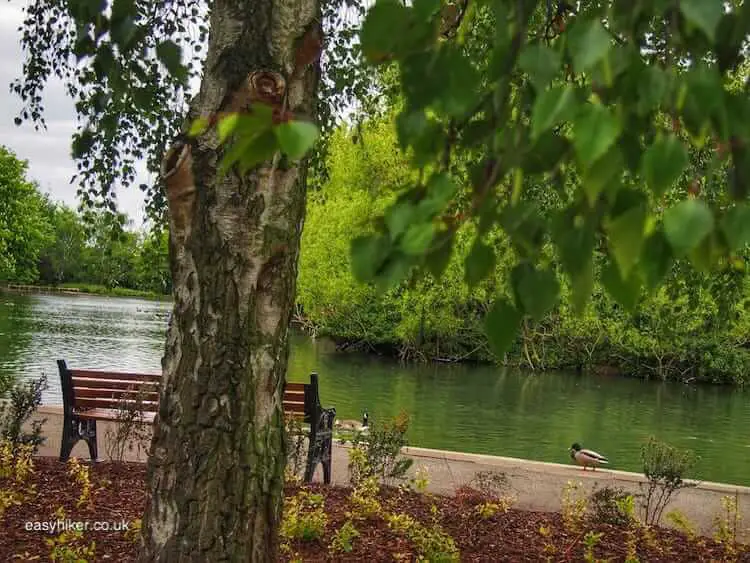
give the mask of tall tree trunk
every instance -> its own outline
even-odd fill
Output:
[[[142,561],[275,561],[283,488],[284,455],[282,398],[288,352],[287,331],[294,300],[298,253],[305,206],[306,167],[278,157],[243,175],[233,169],[221,178],[216,172],[221,153],[215,132],[173,147],[165,157],[164,168],[170,216],[170,254],[175,303],[163,361],[163,382],[149,465],[150,500],[144,519]],[[212,3],[208,51],[200,93],[191,104],[191,116],[209,116],[229,110],[245,109],[251,100],[282,100],[290,111],[313,116],[318,72],[317,65],[295,70],[295,44],[309,30],[321,31],[318,0],[217,0]]]

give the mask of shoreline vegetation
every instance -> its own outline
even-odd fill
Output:
[[[33,293],[34,294],[46,294],[79,295],[83,296],[90,295],[114,297],[137,298],[158,301],[167,301],[172,299],[171,295],[160,294],[145,290],[141,290],[119,287],[110,288],[102,285],[92,284],[82,284],[70,283],[55,286],[51,286],[31,284],[26,285],[20,284],[7,284],[0,287],[0,292],[23,294]]]

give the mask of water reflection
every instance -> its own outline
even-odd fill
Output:
[[[526,375],[489,366],[402,366],[395,362],[364,356],[344,356],[334,353],[329,343],[292,335],[289,380],[304,381],[313,369],[321,374],[321,394],[325,405],[335,405],[341,418],[358,419],[366,407],[374,421],[406,411],[411,415],[410,443],[421,446],[568,463],[568,447],[574,440],[607,454],[615,468],[638,471],[640,445],[652,434],[675,445],[693,449],[700,455],[698,478],[750,485],[750,415],[746,393],[718,387],[698,387],[561,373]],[[50,388],[43,399],[50,404],[61,402],[55,359],[64,357],[72,366],[153,372],[159,372],[170,304],[129,299],[80,296],[21,296],[0,294],[0,378],[4,373],[33,378],[44,372],[50,376]]]

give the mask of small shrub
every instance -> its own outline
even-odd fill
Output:
[[[416,490],[420,493],[425,493],[429,484],[429,472],[428,467],[423,465],[417,468],[414,479],[412,481]]]
[[[129,540],[134,543],[138,543],[139,541],[142,528],[142,520],[143,519],[139,518],[132,521],[127,529],[124,534],[125,538]]]
[[[31,425],[31,431],[27,433],[22,430],[23,425],[27,422],[41,404],[43,391],[47,389],[47,378],[43,375],[39,379],[18,383],[9,390],[9,401],[0,403],[0,437],[8,440],[13,444],[32,445],[34,454],[45,439],[41,436],[42,428],[47,419],[34,420]]]
[[[347,513],[350,519],[362,520],[370,518],[380,513],[382,508],[378,496],[380,489],[377,477],[372,476],[362,480],[353,490],[350,496],[351,511]]]
[[[324,535],[327,522],[327,516],[323,508],[324,500],[322,495],[311,493],[307,491],[300,491],[297,495],[284,501],[284,515],[280,531],[282,538],[289,540],[295,540],[310,541],[319,539]]]
[[[15,444],[4,438],[0,438],[0,479],[7,483],[8,487],[0,488],[0,517],[10,506],[21,505],[34,492],[35,486],[27,482],[34,471],[33,458],[34,445],[30,443],[26,444]]]
[[[582,483],[574,483],[569,480],[563,491],[561,514],[566,529],[575,533],[580,532],[586,515],[588,503],[586,498],[581,492]]]
[[[347,520],[335,534],[329,549],[333,553],[350,553],[353,549],[353,540],[360,535],[356,528],[351,520]]]
[[[736,552],[738,531],[742,517],[739,511],[738,500],[738,493],[733,496],[724,496],[721,498],[722,512],[714,518],[714,525],[716,529],[714,536],[715,540],[723,545],[729,556],[733,556]]]
[[[641,457],[643,464],[643,472],[648,481],[646,493],[643,500],[646,525],[657,525],[666,507],[680,490],[695,485],[684,481],[685,476],[694,465],[697,459],[694,453],[690,451],[680,451],[672,446],[657,440],[653,436],[642,448]]]
[[[388,514],[385,518],[391,530],[406,537],[413,545],[419,556],[431,562],[456,562],[460,560],[460,554],[452,537],[443,531],[436,521],[431,526],[426,526],[408,515],[404,514]]]
[[[122,399],[117,402],[114,423],[108,427],[105,433],[106,454],[111,462],[122,463],[125,459],[126,452],[136,451],[136,455],[147,452],[151,436],[149,431],[149,427],[144,418],[144,395],[142,389],[133,395],[133,399]]]
[[[378,476],[385,484],[392,484],[393,480],[404,479],[407,472],[413,463],[412,459],[401,456],[401,449],[408,444],[405,436],[408,429],[409,419],[408,415],[403,412],[390,421],[383,424],[373,423],[367,433],[356,433],[351,439],[352,449],[350,453],[350,478],[354,484],[363,477]],[[352,453],[356,449],[362,454],[354,454],[358,465],[352,466]]]
[[[685,514],[678,510],[673,510],[666,513],[667,520],[690,539],[694,539],[697,534],[695,527]]]
[[[89,467],[80,463],[77,458],[73,457],[68,460],[69,474],[74,478],[76,482],[81,488],[81,492],[77,504],[79,508],[86,504],[90,503],[91,499],[91,490],[92,486],[89,471]]]
[[[604,533],[598,533],[590,531],[585,534],[584,539],[584,544],[585,548],[584,555],[584,560],[588,563],[595,563],[597,560],[594,555],[594,550],[596,546],[600,541]]]
[[[633,504],[633,497],[623,489],[618,487],[604,487],[594,492],[589,499],[589,503],[591,510],[591,516],[595,522],[617,525],[626,525],[632,520],[633,514],[623,510],[624,507],[623,502],[628,502],[626,499],[630,498],[630,503]]]
[[[485,502],[475,506],[475,511],[479,517],[486,520],[492,517],[499,512],[505,513],[512,507],[512,503],[509,499],[505,500],[492,502]]]
[[[54,562],[58,561],[62,563],[86,563],[94,560],[95,554],[95,541],[87,544],[84,538],[84,533],[80,530],[67,530],[62,532],[54,538],[46,539],[45,542],[51,549],[50,556],[50,560]],[[66,515],[64,510],[61,506],[55,513],[56,520],[66,520]]]

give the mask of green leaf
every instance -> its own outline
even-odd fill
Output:
[[[728,211],[721,221],[721,226],[731,251],[736,251],[744,248],[750,241],[750,206],[744,203],[740,203]]]
[[[357,280],[363,282],[368,282],[372,281],[388,255],[390,248],[387,238],[379,235],[370,234],[356,237],[351,243],[350,252],[352,267],[352,272]]]
[[[196,137],[201,135],[208,129],[209,125],[208,119],[201,117],[197,117],[191,124],[188,134],[188,136],[192,137]]]
[[[533,256],[538,253],[544,241],[544,222],[533,204],[522,201],[515,205],[505,207],[502,211],[499,218],[501,226],[509,236],[515,250],[523,257]]]
[[[452,254],[453,245],[455,237],[454,231],[450,230],[438,233],[435,237],[432,247],[425,258],[426,265],[431,274],[437,279],[441,277],[450,261]]]
[[[640,256],[644,238],[644,232],[647,216],[647,210],[645,205],[635,205],[606,224],[606,228],[611,245],[611,251],[619,267],[623,278],[627,278]]]
[[[575,95],[572,87],[567,84],[563,86],[554,87],[541,93],[536,99],[532,111],[532,131],[531,135],[533,140],[537,139],[541,134],[567,118],[571,115],[571,111],[575,106]]]
[[[225,116],[220,119],[217,125],[217,135],[220,142],[223,143],[233,134],[239,123],[240,117],[238,113],[232,113]]]
[[[498,298],[485,318],[485,328],[490,348],[498,358],[502,358],[510,348],[517,335],[523,315],[503,298]]]
[[[494,251],[490,246],[485,244],[477,237],[470,252],[466,258],[465,263],[465,279],[469,287],[472,288],[476,286],[490,274],[494,268],[496,263],[496,259]]]
[[[384,218],[392,240],[394,240],[406,230],[414,218],[415,212],[415,208],[410,202],[401,202],[390,207],[385,213]]]
[[[275,126],[274,131],[278,140],[281,151],[294,160],[302,159],[313,146],[318,137],[319,132],[315,124],[304,121],[291,121]]]
[[[360,37],[363,53],[369,62],[378,63],[386,60],[395,54],[408,29],[408,10],[402,3],[395,0],[379,0],[368,12],[362,27]]]
[[[602,269],[602,284],[610,295],[628,311],[633,311],[639,300],[641,293],[642,283],[637,270],[633,270],[627,278],[622,277],[619,269],[613,263],[609,263]]]
[[[537,270],[526,261],[517,265],[510,274],[517,304],[536,321],[541,320],[547,312],[555,306],[559,293],[559,286],[554,272],[547,270]]]
[[[621,121],[605,107],[597,104],[591,104],[576,118],[573,131],[574,137],[573,142],[579,160],[584,167],[591,165],[604,155],[616,141],[621,132]]]
[[[668,84],[667,76],[663,70],[654,64],[646,68],[641,75],[638,84],[638,94],[637,107],[638,113],[642,116],[659,107],[667,90]]]
[[[545,45],[540,43],[526,46],[519,56],[519,65],[521,69],[529,75],[529,78],[537,92],[541,92],[552,80],[559,71],[561,63],[561,58],[560,54]]]
[[[522,167],[524,171],[530,174],[539,174],[551,171],[555,169],[559,163],[570,149],[570,143],[566,138],[556,134],[551,131],[547,131],[540,136],[536,142],[532,145],[524,156],[522,162]]]
[[[720,0],[680,0],[679,5],[681,11],[687,20],[702,31],[711,41],[715,41],[715,32],[721,18],[724,13],[724,3]]]
[[[681,202],[667,210],[664,215],[664,229],[666,237],[677,256],[684,256],[697,247],[701,242],[714,228],[714,219],[711,211],[707,205],[702,201],[694,199],[689,199]]]
[[[617,145],[613,145],[607,153],[595,162],[589,169],[584,172],[583,183],[583,187],[590,203],[593,205],[599,197],[599,195],[609,187],[616,189],[619,185],[624,165],[624,160],[622,154]]]
[[[561,211],[553,220],[553,239],[558,249],[562,265],[571,276],[575,276],[583,269],[589,267],[596,240],[595,235],[594,224],[590,215],[587,211],[583,211],[574,206]]]
[[[672,249],[662,229],[660,228],[652,233],[644,243],[641,260],[641,270],[644,276],[647,287],[651,290],[655,289],[669,272],[674,260]]]
[[[377,288],[381,293],[396,286],[407,278],[414,264],[413,260],[401,253],[398,252],[391,255],[377,273],[376,278]]]
[[[266,130],[259,135],[241,137],[232,143],[222,159],[219,168],[219,174],[225,174],[236,162],[242,174],[264,162],[272,158],[278,149],[276,138],[270,130]]]
[[[569,47],[573,60],[573,66],[576,73],[581,73],[586,71],[605,58],[612,47],[612,38],[603,26],[598,20],[590,19],[592,20],[583,20],[571,29],[569,37]]]
[[[572,294],[571,299],[576,314],[581,315],[585,310],[587,304],[591,296],[594,284],[594,279],[593,262],[590,254],[580,268],[575,272],[570,272]]]
[[[682,142],[673,135],[666,137],[657,138],[653,144],[646,151],[642,160],[644,177],[649,187],[657,197],[663,195],[680,177],[688,163],[688,153]]]
[[[181,49],[174,41],[167,40],[160,43],[156,46],[156,52],[157,56],[171,75],[181,80],[187,78],[187,73],[186,69],[181,62]]]
[[[424,222],[410,225],[404,234],[399,247],[407,254],[418,256],[423,255],[429,248],[434,238],[436,229],[432,222]]]

